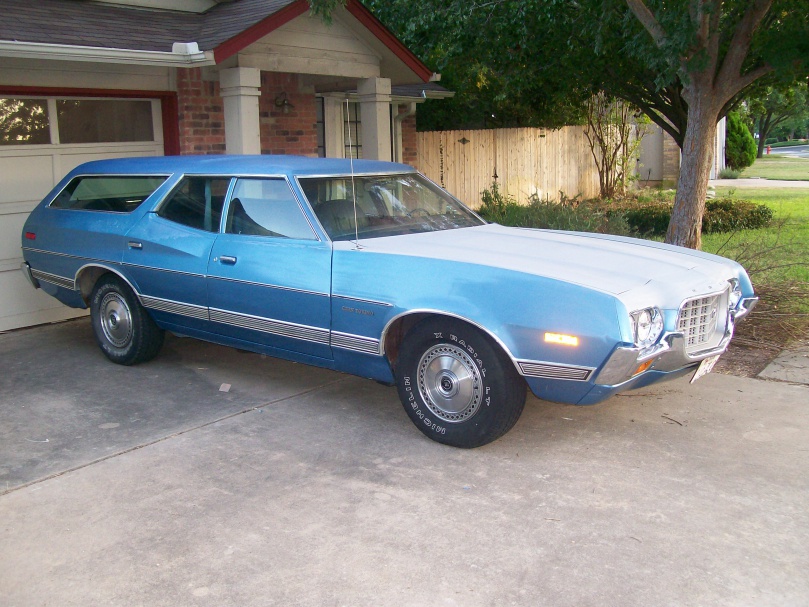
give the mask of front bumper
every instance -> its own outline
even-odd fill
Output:
[[[710,349],[687,353],[685,336],[681,333],[675,332],[665,333],[656,345],[645,349],[634,347],[617,347],[598,373],[594,381],[597,386],[610,389],[620,389],[624,384],[635,383],[639,375],[652,372],[667,374],[690,368],[703,359],[720,354],[725,352],[733,335],[736,322],[751,312],[758,301],[758,297],[749,297],[741,300],[735,309],[730,311],[724,334],[718,344]]]

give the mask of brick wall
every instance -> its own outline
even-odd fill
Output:
[[[298,76],[293,74],[261,72],[261,96],[259,102],[259,110],[261,137],[261,149],[263,154],[290,154],[310,156],[317,156],[317,134],[316,130],[317,110],[314,88],[300,86]],[[284,112],[284,106],[276,106],[276,99],[283,99],[282,94],[286,94],[288,112]]]
[[[403,163],[415,166],[418,158],[416,123],[416,113],[403,120],[401,127],[402,145],[402,161]],[[401,107],[399,112],[403,111]]]
[[[219,81],[203,81],[201,68],[177,70],[177,81],[180,151],[182,155],[193,154],[225,154],[225,137],[223,103],[219,93]]]

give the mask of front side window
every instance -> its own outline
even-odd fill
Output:
[[[54,208],[128,213],[133,211],[161,185],[166,181],[167,177],[163,176],[83,176],[72,179],[49,205]]]
[[[231,178],[221,177],[186,177],[170,195],[158,211],[158,215],[171,221],[194,228],[211,232],[218,232],[225,198]]]
[[[287,182],[282,179],[239,179],[236,184],[231,202],[229,206],[225,230],[228,233],[297,239],[315,239],[314,233],[302,212]]]
[[[299,182],[317,217],[332,240],[352,240],[356,237],[365,238],[445,230],[483,225],[483,221],[461,203],[417,173],[396,175],[313,178],[300,178]]]

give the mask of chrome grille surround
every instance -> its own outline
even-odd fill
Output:
[[[724,333],[727,322],[728,312],[727,308],[728,290],[718,293],[705,295],[687,300],[681,305],[677,322],[677,331],[682,333],[686,352],[691,354],[714,346]]]

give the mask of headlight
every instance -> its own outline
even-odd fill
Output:
[[[640,348],[645,348],[654,344],[663,332],[663,316],[659,309],[655,308],[649,308],[630,313],[634,334],[635,345]]]
[[[728,306],[730,310],[735,310],[741,300],[743,295],[738,280],[732,278],[730,281],[731,286],[731,290],[728,301]]]

